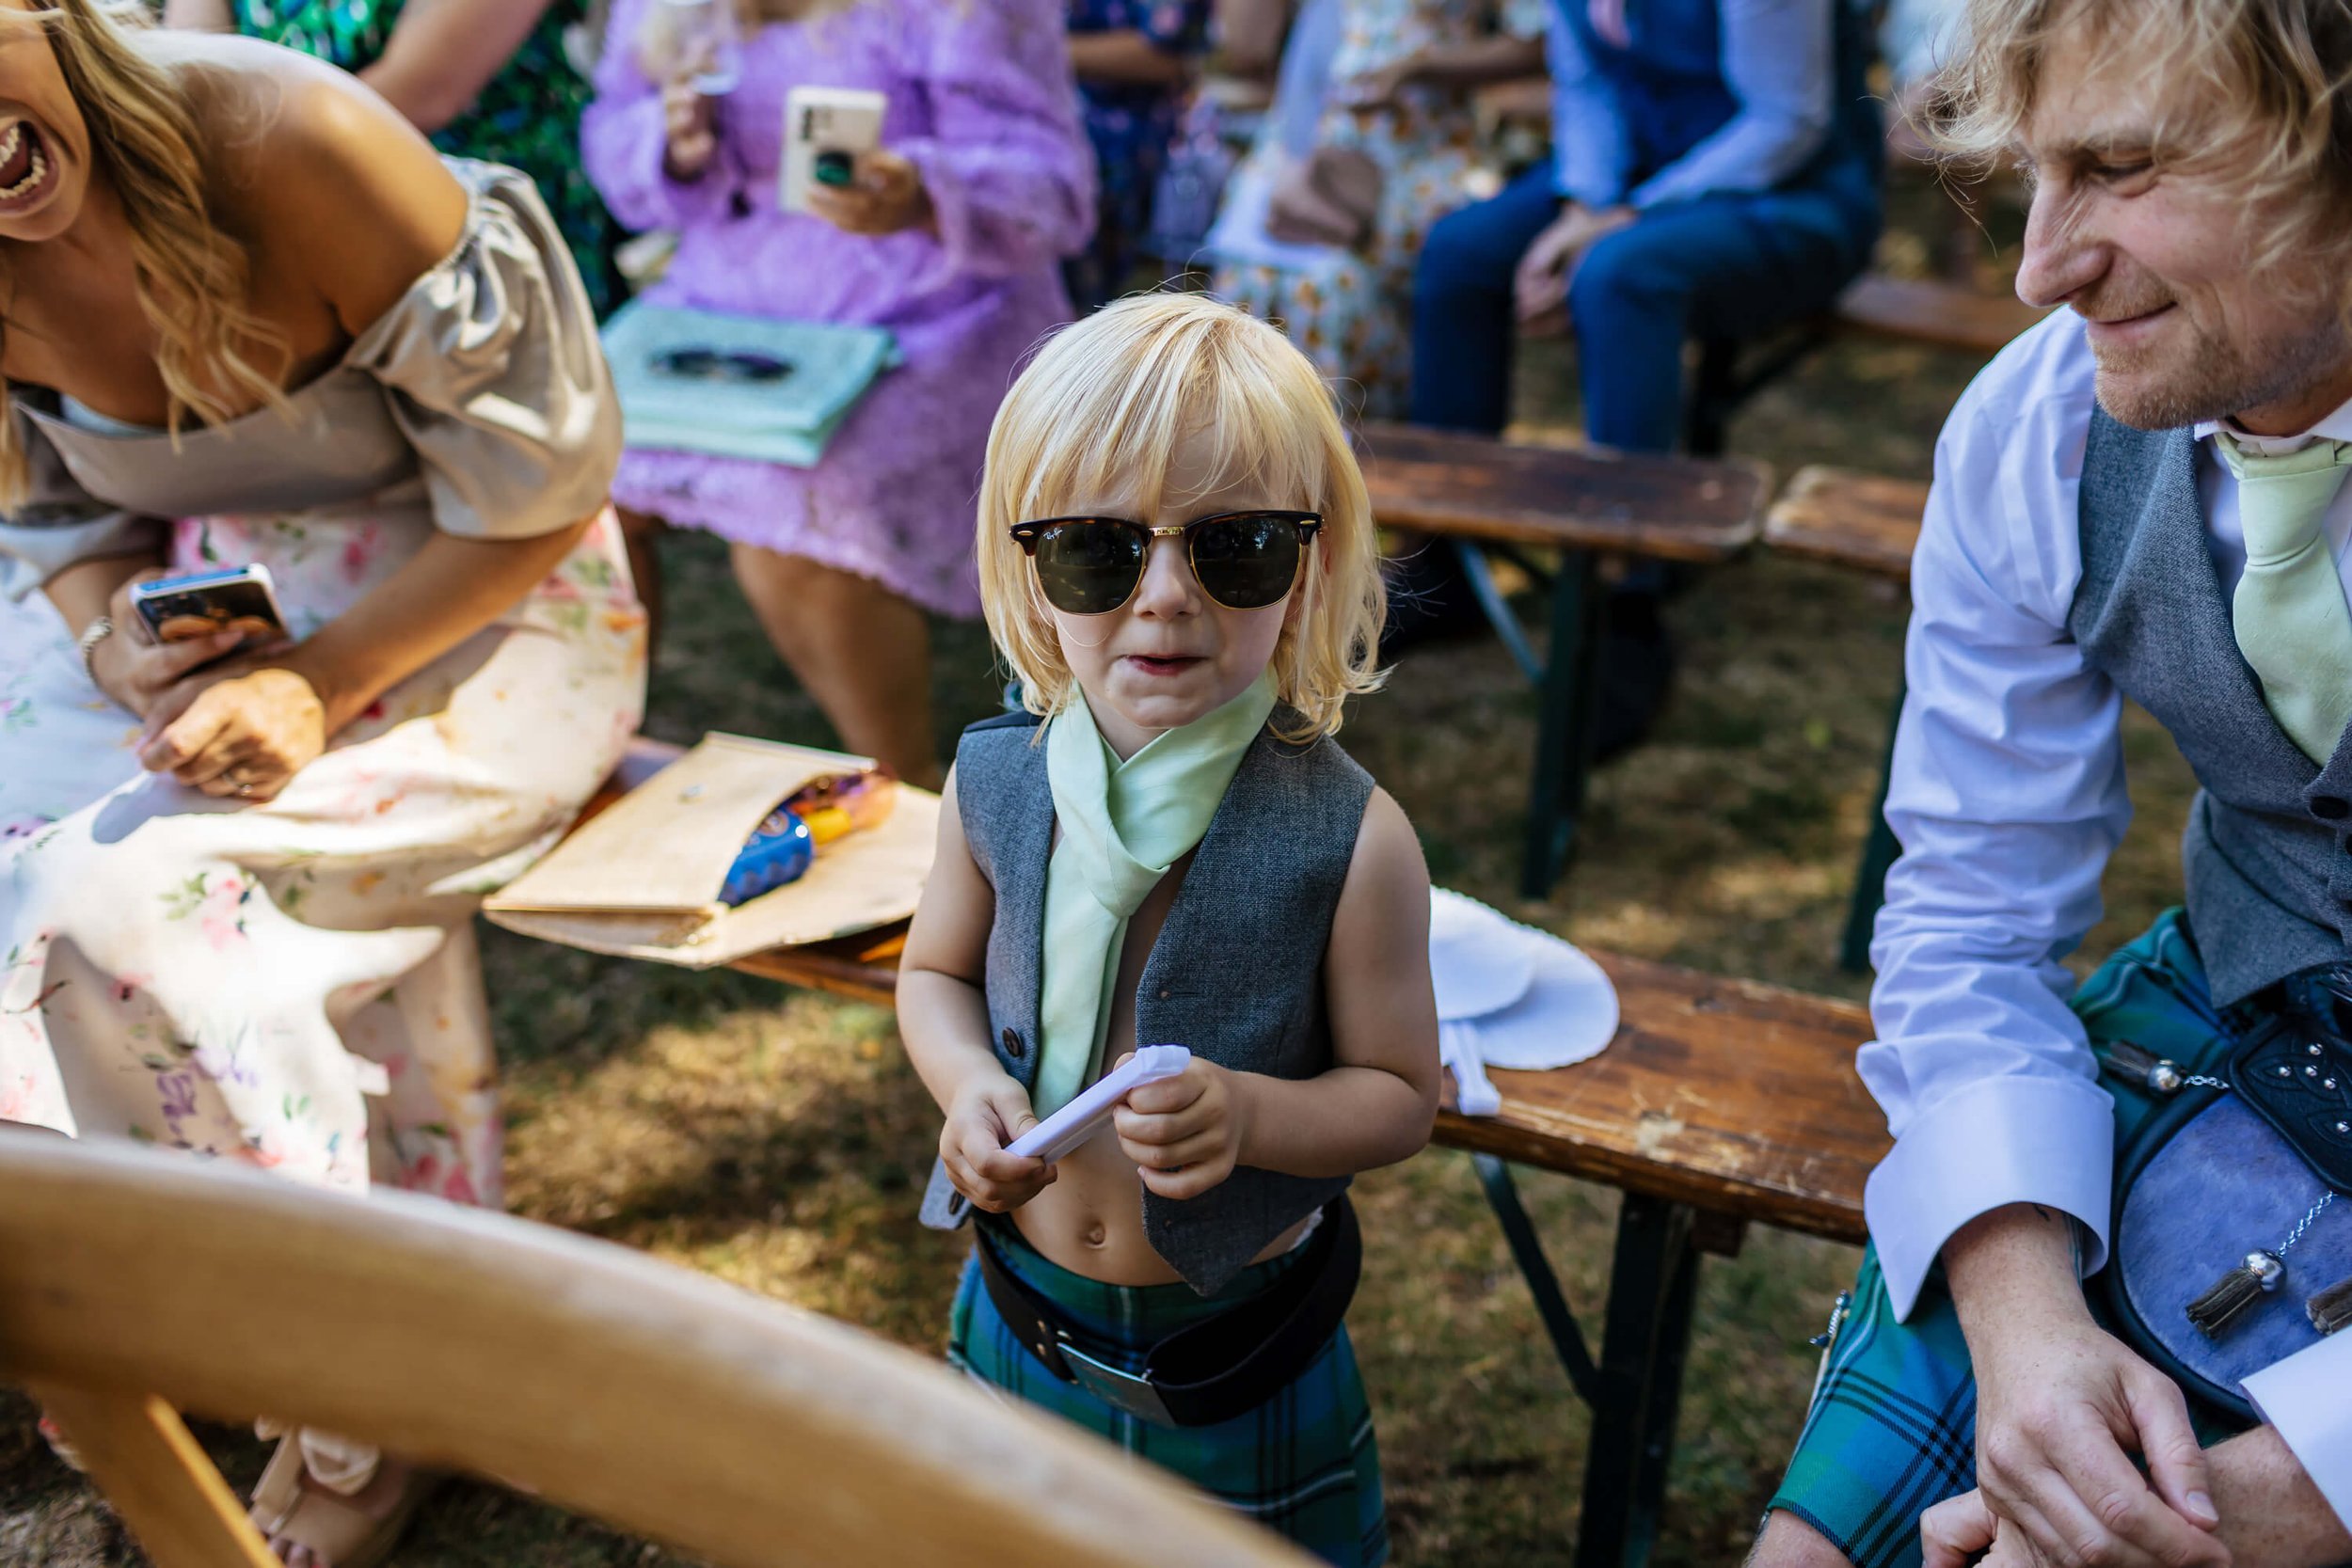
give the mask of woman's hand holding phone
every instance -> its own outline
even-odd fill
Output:
[[[905,156],[882,148],[855,153],[853,182],[845,187],[815,183],[806,192],[807,210],[847,232],[879,237],[911,229],[935,230],[936,212],[920,172]]]
[[[90,655],[90,671],[103,692],[135,716],[144,720],[164,696],[199,668],[224,657],[243,642],[243,633],[229,631],[167,643],[156,641],[131,599],[133,586],[167,576],[160,566],[138,573],[115,589],[107,610],[114,630],[97,642]]]

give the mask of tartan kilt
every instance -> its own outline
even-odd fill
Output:
[[[1787,1511],[1812,1526],[1860,1568],[1916,1568],[1923,1559],[1917,1522],[1928,1507],[1976,1488],[1976,1398],[1967,1347],[1939,1264],[1905,1323],[1896,1321],[1874,1247],[1866,1252],[1847,1312],[1824,1355],[1821,1375],[1788,1472],[1767,1509]],[[2190,1070],[2214,1070],[2232,1046],[2231,1029],[2250,1020],[2217,1009],[2184,915],[2177,908],[2112,957],[2079,989],[2072,1004],[2096,1050],[2114,1040],[2129,1040]],[[2118,1156],[2160,1101],[2104,1078],[2116,1101]],[[2191,1395],[2187,1406],[2201,1441],[2209,1446],[2245,1428],[2243,1420]],[[2110,1328],[2104,1290],[2086,1291],[2094,1317]]]
[[[1177,1427],[1149,1422],[1057,1377],[1011,1333],[987,1293],[974,1258],[965,1263],[951,1315],[948,1359],[976,1379],[1050,1412],[1176,1474],[1216,1499],[1339,1568],[1378,1568],[1390,1550],[1377,1449],[1366,1393],[1344,1325],[1293,1381],[1251,1411],[1213,1426]],[[1128,1288],[1091,1280],[1053,1264],[1025,1243],[1012,1226],[991,1220],[989,1233],[1000,1260],[1023,1284],[1058,1307],[1089,1354],[1128,1371],[1140,1372],[1148,1348],[1173,1333],[1268,1290],[1299,1260],[1300,1252],[1249,1266],[1215,1296],[1204,1297],[1184,1283]]]

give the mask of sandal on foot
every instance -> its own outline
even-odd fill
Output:
[[[324,1568],[377,1568],[402,1535],[421,1504],[446,1478],[411,1468],[395,1482],[402,1490],[389,1509],[379,1513],[359,1500],[387,1481],[380,1472],[358,1497],[346,1497],[321,1486],[308,1477],[297,1436],[291,1433],[279,1442],[252,1495],[249,1516],[274,1547],[281,1541],[305,1547]]]

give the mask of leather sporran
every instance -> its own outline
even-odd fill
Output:
[[[2223,1017],[2156,966],[2126,963],[2102,996],[2083,998],[2082,1010],[2101,1046],[2103,1080],[2119,1101],[2119,1148],[2108,1263],[2099,1279],[2117,1327],[2138,1353],[2192,1392],[2250,1422],[2256,1416],[2241,1381],[2352,1323],[2352,967],[2299,974]]]

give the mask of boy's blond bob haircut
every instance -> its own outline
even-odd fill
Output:
[[[1383,676],[1375,667],[1386,600],[1366,487],[1331,397],[1308,360],[1278,330],[1232,307],[1200,295],[1154,294],[1120,300],[1054,336],[1015,381],[992,426],[979,498],[977,553],[986,620],[1032,714],[1050,715],[1070,699],[1073,680],[1030,562],[1008,531],[1018,522],[1066,515],[1115,499],[1120,514],[1147,523],[1193,498],[1167,495],[1168,465],[1184,437],[1201,430],[1214,440],[1213,487],[1254,481],[1273,506],[1315,510],[1325,524],[1310,546],[1272,661],[1278,686],[1277,735],[1300,744],[1339,730],[1347,698],[1378,689]]]

